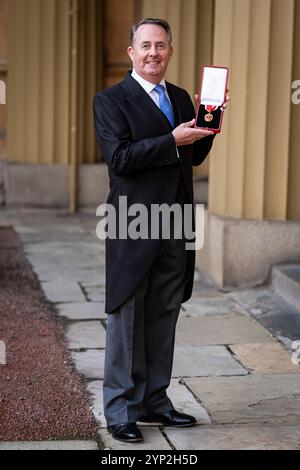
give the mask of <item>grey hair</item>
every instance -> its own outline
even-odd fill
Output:
[[[162,19],[146,18],[140,21],[132,26],[130,34],[130,45],[132,46],[134,45],[135,35],[140,26],[147,24],[156,25],[161,26],[166,31],[170,45],[171,45],[172,41],[172,35],[171,28],[168,22]]]

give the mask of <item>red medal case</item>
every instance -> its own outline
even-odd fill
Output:
[[[227,67],[203,65],[202,68],[201,81],[199,95],[200,99],[197,110],[195,123],[194,127],[212,131],[216,134],[220,133],[222,125],[224,111],[222,107],[225,101],[229,70]]]

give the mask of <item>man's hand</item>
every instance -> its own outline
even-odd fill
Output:
[[[192,121],[184,123],[175,128],[172,133],[176,142],[176,146],[190,145],[203,138],[215,134],[211,131],[208,131],[201,129],[194,128],[195,118]]]

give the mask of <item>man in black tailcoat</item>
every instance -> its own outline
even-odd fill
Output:
[[[106,238],[106,310],[108,317],[104,379],[104,411],[108,428],[114,438],[126,442],[142,441],[142,434],[136,425],[137,421],[147,423],[155,422],[168,426],[184,427],[194,425],[195,418],[177,411],[166,393],[171,377],[174,351],[175,329],[181,303],[189,299],[192,293],[195,259],[194,251],[186,249],[186,239],[175,235],[176,229],[175,218],[171,216],[168,221],[171,235],[168,239],[163,236],[133,239],[129,237]],[[169,207],[177,203],[183,208],[184,204],[193,204],[193,166],[202,164],[212,147],[214,136],[212,132],[194,128],[195,109],[189,95],[185,90],[165,81],[165,73],[173,52],[170,26],[164,20],[146,19],[132,27],[131,44],[128,51],[133,67],[122,82],[95,95],[93,107],[96,137],[108,167],[110,182],[110,190],[107,202],[115,207],[118,219],[123,216],[122,205],[125,199],[124,211],[136,204],[143,204],[150,212],[153,205],[165,204]],[[194,226],[194,216],[190,222]]]

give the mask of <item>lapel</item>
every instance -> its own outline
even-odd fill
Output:
[[[173,129],[171,125],[166,117],[161,111],[151,98],[140,85],[131,75],[131,71],[129,71],[126,76],[124,82],[123,82],[129,94],[124,98],[133,105],[139,113],[143,115],[147,119],[161,131],[164,130],[169,133]],[[174,95],[173,90],[167,83],[167,88],[174,111],[175,117],[175,123],[177,120],[177,116],[178,114],[176,104],[176,98]]]

